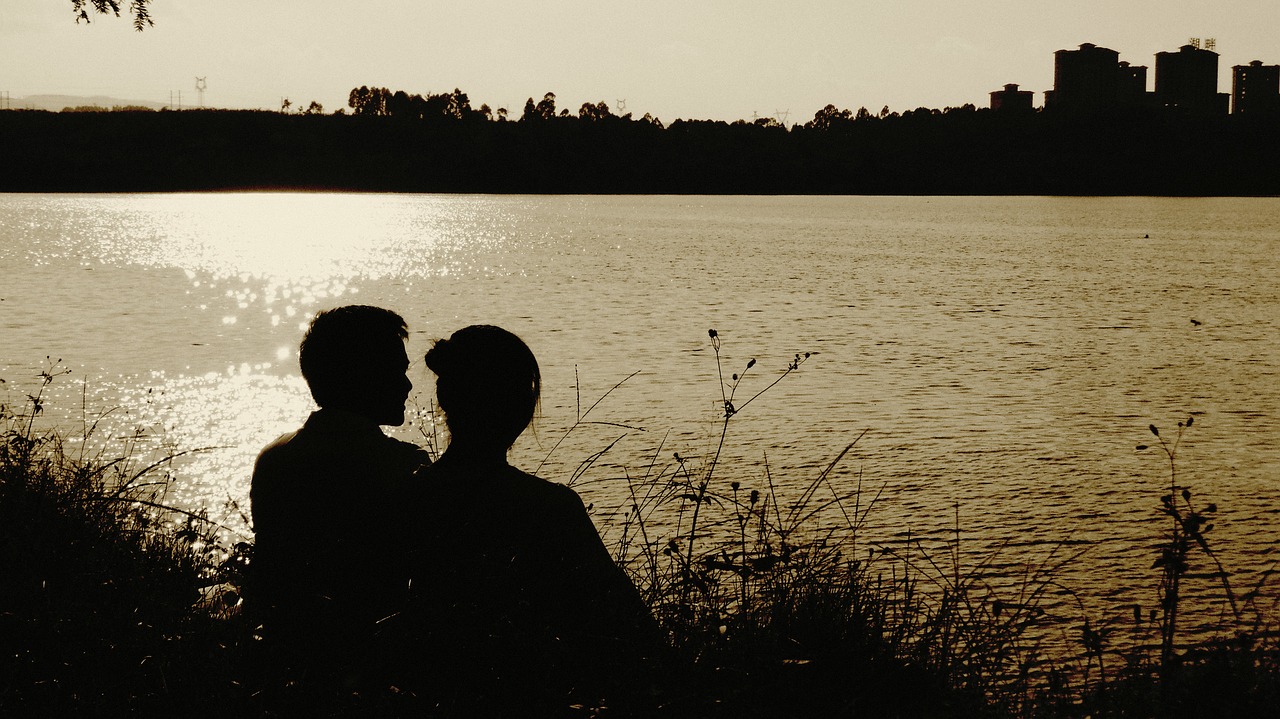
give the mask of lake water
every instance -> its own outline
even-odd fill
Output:
[[[573,197],[230,193],[185,195],[0,195],[0,398],[18,404],[49,355],[74,371],[52,387],[51,413],[104,412],[121,432],[140,426],[181,448],[212,447],[183,466],[173,499],[192,506],[245,502],[253,456],[265,442],[298,425],[312,407],[295,365],[300,329],[314,311],[346,302],[383,305],[401,312],[411,324],[410,357],[421,357],[431,339],[473,322],[503,325],[524,337],[542,362],[545,388],[540,421],[516,446],[515,464],[536,468],[584,409],[634,371],[589,416],[551,455],[540,474],[565,482],[588,455],[622,438],[577,484],[607,535],[621,519],[611,510],[627,504],[624,476],[641,477],[652,460],[669,469],[674,451],[700,462],[714,450],[721,397],[708,329],[719,331],[725,378],[757,359],[738,389],[738,404],[773,381],[798,352],[812,357],[734,418],[715,488],[765,488],[764,458],[781,495],[793,497],[858,433],[869,430],[831,476],[835,487],[884,490],[862,533],[864,542],[901,546],[908,532],[936,548],[959,523],[968,562],[985,557],[1009,577],[1059,551],[1088,550],[1058,576],[1098,614],[1120,615],[1131,605],[1156,606],[1155,545],[1165,527],[1157,510],[1169,478],[1164,455],[1133,448],[1151,442],[1150,423],[1171,439],[1180,420],[1195,416],[1178,456],[1179,482],[1221,509],[1210,539],[1240,591],[1269,577],[1280,529],[1280,199],[760,197]],[[430,423],[431,380],[419,361],[410,369],[421,414],[401,435],[419,439]],[[1210,605],[1221,592],[1211,577],[1192,577],[1186,591]]]

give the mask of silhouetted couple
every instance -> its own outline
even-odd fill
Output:
[[[536,357],[516,335],[493,326],[469,326],[436,343],[424,360],[437,379],[437,399],[449,429],[450,445],[434,465],[423,449],[385,436],[378,425],[402,425],[409,389],[405,322],[395,313],[375,307],[350,306],[319,313],[306,332],[299,353],[302,372],[319,407],[299,430],[273,441],[259,456],[252,483],[252,511],[257,537],[247,602],[262,630],[265,679],[347,696],[394,686],[433,706],[463,714],[510,710],[528,713],[598,700],[660,643],[657,629],[633,585],[611,559],[576,492],[522,472],[507,463],[507,451],[532,420],[540,397],[541,379]]]

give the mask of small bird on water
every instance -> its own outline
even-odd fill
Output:
[[[1197,326],[1201,326],[1202,324],[1201,322],[1193,318],[1190,321],[1192,325]]]

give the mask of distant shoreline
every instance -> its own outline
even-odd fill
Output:
[[[1005,113],[965,106],[944,111],[922,109],[888,116],[825,117],[788,129],[773,121],[675,121],[666,126],[652,118],[556,116],[532,120],[296,114],[230,110],[78,112],[0,111],[0,135],[10,139],[0,183],[2,192],[124,192],[280,190],[518,194],[612,194],[1266,196],[1280,196],[1280,135],[1274,122],[1239,116],[1212,117],[1153,112],[1085,116],[1043,112]]]

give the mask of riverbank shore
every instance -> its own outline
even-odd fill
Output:
[[[974,716],[1013,717],[1265,715],[1280,696],[1280,660],[1273,612],[1246,595],[1219,640],[1188,647],[1176,638],[1177,591],[1164,588],[1162,608],[1123,626],[1081,617],[1075,654],[1045,655],[1035,640],[1035,628],[1044,618],[1038,604],[1054,581],[1054,564],[1046,564],[1013,596],[992,591],[979,566],[964,568],[943,555],[867,553],[856,540],[860,521],[875,503],[859,491],[836,492],[824,479],[845,453],[838,454],[799,497],[779,498],[772,487],[718,486],[713,461],[696,465],[676,457],[676,472],[639,485],[630,543],[625,534],[618,551],[668,635],[673,652],[607,707],[565,703],[565,716]],[[0,605],[6,682],[0,688],[0,707],[9,715],[277,715],[294,699],[289,686],[272,686],[255,651],[255,630],[237,613],[239,585],[252,545],[226,543],[208,515],[166,506],[165,492],[180,464],[180,454],[83,453],[87,443],[43,422],[43,392],[37,391],[23,407],[5,407],[0,461]],[[1191,553],[1210,550],[1213,507],[1195,508],[1190,490],[1179,491],[1163,501],[1171,521],[1151,577],[1163,585],[1184,578]],[[433,710],[390,685],[363,695],[339,690],[308,699],[327,713],[364,716],[431,715]],[[642,508],[664,501],[681,503],[684,520],[670,535],[648,534]],[[1171,466],[1186,423],[1154,433],[1149,451],[1167,450]],[[809,518],[825,510],[846,518],[840,531],[810,531]],[[61,375],[52,367],[42,377],[46,387]],[[737,411],[726,404],[725,430]]]

